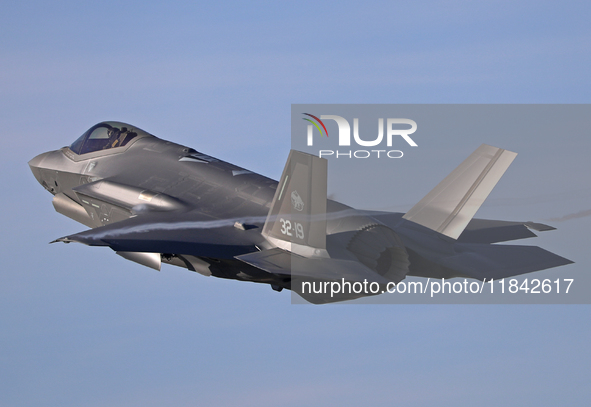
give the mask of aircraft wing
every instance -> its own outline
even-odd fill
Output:
[[[277,248],[236,256],[237,259],[268,272],[278,274],[313,279],[329,280],[341,282],[342,278],[346,281],[371,282],[376,282],[379,284],[387,284],[389,281],[357,261],[341,259],[317,258],[308,258]]]
[[[225,259],[230,259],[238,255],[256,251],[256,246],[262,239],[256,229],[260,226],[254,225],[235,224],[235,219],[217,219],[198,213],[175,213],[155,212],[136,216],[111,224],[60,238],[55,241],[66,242],[77,242],[92,246],[107,246],[118,252],[136,252],[169,253],[211,257]]]

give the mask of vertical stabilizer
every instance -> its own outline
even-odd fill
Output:
[[[417,223],[454,239],[458,238],[494,187],[517,155],[513,152],[483,144],[455,169],[419,202],[404,215],[404,219]]]
[[[265,237],[304,246],[320,249],[326,249],[326,211],[327,189],[327,160],[308,154],[297,151],[291,150],[285,167],[276,191],[263,231]]]

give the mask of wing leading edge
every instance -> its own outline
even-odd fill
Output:
[[[236,227],[233,220],[220,220],[196,213],[187,213],[175,214],[163,212],[158,212],[133,217],[122,221],[64,237],[56,240],[56,242],[77,242],[92,246],[107,246],[118,252],[136,252],[169,253],[211,257],[223,259],[231,259],[235,256],[255,251],[263,239],[257,229],[256,225],[247,229]]]

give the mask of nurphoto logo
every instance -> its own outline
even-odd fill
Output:
[[[385,127],[383,118],[378,118],[378,134],[373,140],[362,139],[359,133],[359,118],[353,118],[353,135],[354,143],[362,147],[375,147],[383,144],[385,132],[386,136],[386,147],[392,147],[394,137],[400,137],[413,148],[418,146],[410,136],[417,130],[417,123],[413,120],[401,118],[387,118]],[[302,119],[311,123],[307,125],[307,146],[313,146],[315,129],[316,128],[321,137],[329,137],[328,131],[323,120],[331,120],[335,121],[338,127],[338,147],[351,146],[351,127],[349,121],[343,117],[336,115],[321,115],[318,117],[309,113],[302,113],[307,116]],[[372,149],[352,150],[345,151],[324,149],[319,151],[319,157],[328,156],[355,158],[368,158],[372,156],[379,158],[383,157],[394,158],[401,158],[404,153],[400,150]],[[397,128],[402,125],[403,127],[410,126],[410,128]]]

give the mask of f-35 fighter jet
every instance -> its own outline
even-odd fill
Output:
[[[279,182],[178,144],[160,139],[134,126],[118,122],[102,122],[92,127],[69,146],[42,154],[32,159],[29,165],[37,181],[52,194],[56,211],[87,226],[89,230],[55,240],[61,242],[78,242],[93,246],[107,246],[124,258],[158,270],[165,263],[187,268],[203,275],[269,284],[274,290],[292,289],[310,302],[321,303],[351,299],[366,294],[320,295],[302,291],[302,282],[367,281],[383,286],[401,281],[407,276],[442,278],[465,277],[481,280],[498,279],[567,264],[571,261],[535,246],[497,245],[493,243],[537,236],[530,230],[545,231],[554,228],[538,223],[472,219],[476,212],[515,157],[516,153],[483,144],[406,214],[358,210],[327,198],[327,160],[295,150],[291,151]]]

